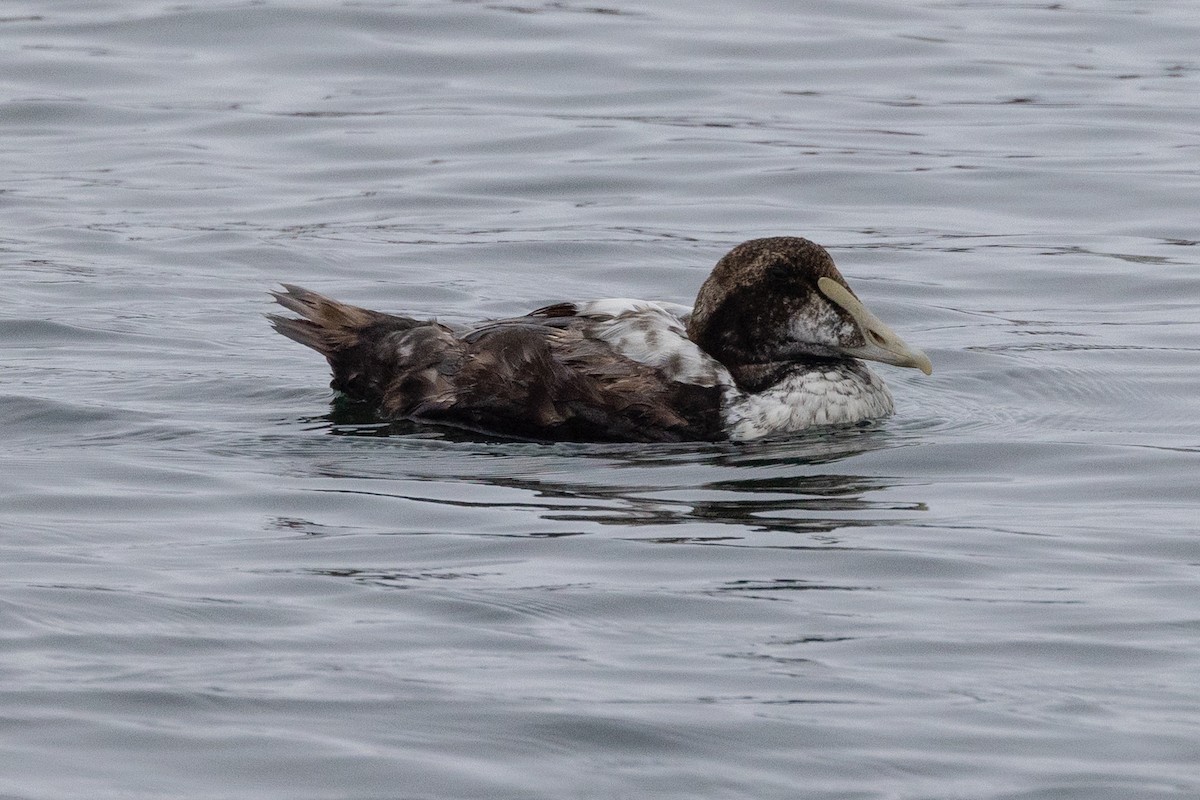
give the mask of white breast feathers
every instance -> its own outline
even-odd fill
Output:
[[[863,365],[840,366],[824,369],[807,369],[791,373],[778,383],[758,393],[747,394],[734,387],[726,388],[723,410],[726,430],[732,440],[745,440],[759,438],[770,434],[793,432],[817,425],[846,424],[889,415],[893,412],[893,398],[883,381]]]

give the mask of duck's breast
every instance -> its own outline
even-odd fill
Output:
[[[723,410],[726,429],[732,440],[748,440],[778,433],[794,432],[821,425],[847,424],[891,415],[894,407],[892,395],[881,378],[859,361],[816,368],[798,368],[770,387],[755,393],[743,393],[735,387],[726,389]]]

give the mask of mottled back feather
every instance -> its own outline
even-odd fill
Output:
[[[596,320],[578,316],[570,303],[546,308],[524,317],[492,321],[459,332],[438,323],[374,312],[341,303],[297,287],[285,286],[286,292],[274,294],[278,302],[304,319],[270,316],[277,331],[324,354],[333,371],[332,387],[350,398],[374,405],[384,418],[425,420],[521,438],[593,441],[671,441],[722,438],[721,387],[674,381],[663,370],[622,355],[612,344],[595,335]]]

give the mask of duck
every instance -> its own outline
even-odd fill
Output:
[[[364,309],[291,284],[271,293],[280,306],[300,316],[266,315],[277,332],[324,355],[333,373],[331,387],[348,401],[366,406],[378,420],[444,425],[499,437],[541,441],[616,442],[743,441],[883,418],[894,413],[894,398],[883,380],[863,362],[871,361],[933,373],[929,357],[909,345],[862,304],[823,247],[803,237],[780,236],[743,241],[721,258],[700,287],[693,306],[633,299],[606,299],[548,304],[523,316],[457,325]]]

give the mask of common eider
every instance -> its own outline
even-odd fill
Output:
[[[750,440],[768,435],[883,417],[893,413],[893,399],[886,385],[860,358],[932,372],[932,364],[863,306],[821,246],[800,237],[772,237],[743,242],[723,257],[701,287],[693,309],[673,303],[618,299],[555,303],[520,317],[460,326],[361,309],[290,284],[274,294],[277,302],[303,318],[268,315],[276,331],[325,355],[333,371],[332,387],[352,401],[368,404],[379,418],[443,424],[492,434],[536,440],[616,441]]]

